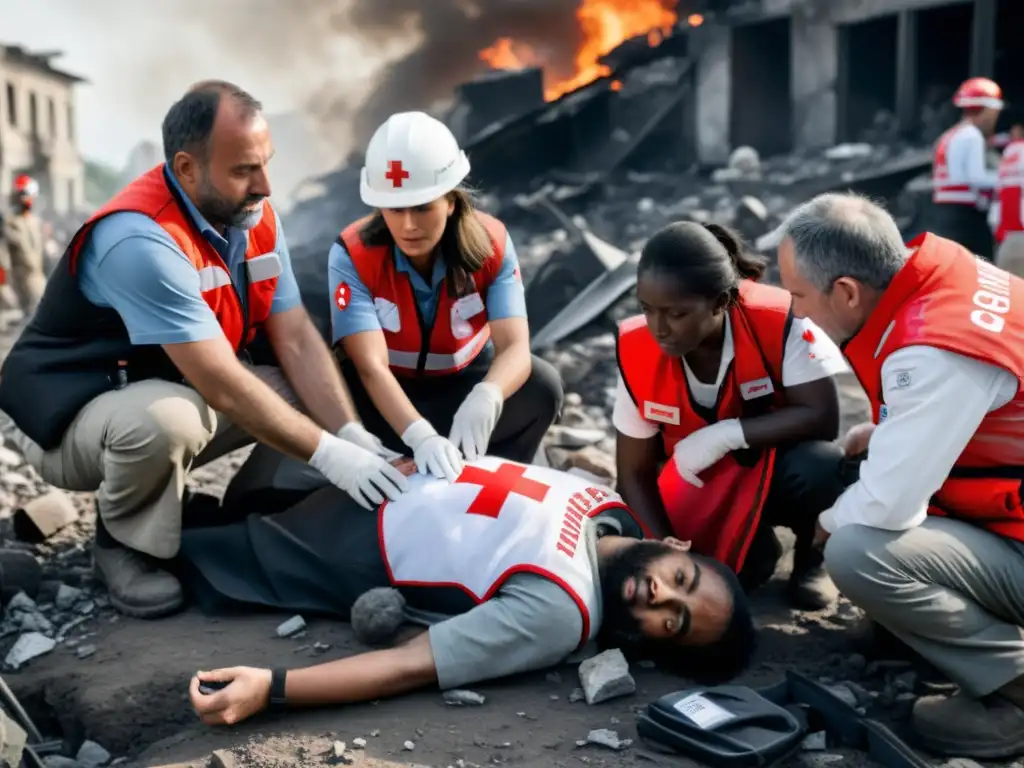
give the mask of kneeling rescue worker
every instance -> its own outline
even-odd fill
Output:
[[[302,306],[279,219],[271,206],[267,165],[274,147],[258,100],[230,83],[208,82],[196,85],[169,110],[162,127],[166,162],[141,175],[98,211],[75,234],[49,282],[37,312],[4,361],[0,377],[0,425],[46,482],[64,489],[97,492],[96,567],[117,610],[147,619],[175,611],[183,602],[181,586],[165,565],[179,550],[185,476],[190,469],[257,440],[309,464],[367,508],[407,488],[406,478],[378,454],[384,449],[357,421],[333,357]],[[243,364],[258,330],[264,332],[279,366]],[[310,418],[295,409],[301,403]]]
[[[735,234],[720,226],[677,222],[656,233],[644,246],[638,267],[637,295],[644,314],[622,322],[618,338],[619,388],[612,420],[618,430],[617,461],[622,495],[658,537],[668,534],[693,542],[695,550],[719,559],[737,572],[745,588],[753,589],[770,578],[782,551],[772,526],[790,527],[796,535],[795,565],[790,582],[790,597],[799,608],[820,609],[835,599],[834,589],[821,566],[821,553],[812,547],[816,518],[843,490],[840,469],[842,451],[832,443],[839,426],[838,393],[832,376],[846,367],[838,348],[811,322],[792,318],[790,294],[782,289],[757,283],[765,264],[746,252]]]
[[[368,428],[397,452],[411,451],[420,472],[455,481],[462,469],[463,455],[470,460],[489,454],[525,463],[533,460],[542,438],[559,413],[563,397],[560,378],[551,365],[531,355],[522,279],[512,243],[503,223],[475,209],[468,191],[461,185],[471,169],[469,160],[446,125],[422,112],[395,113],[375,132],[368,146],[360,186],[361,200],[376,211],[346,227],[329,253],[329,289],[331,293],[333,340],[343,353],[342,370]]]
[[[987,220],[987,211],[992,201],[997,182],[997,171],[986,168],[986,137],[992,135],[1004,104],[1000,87],[988,78],[972,78],[962,83],[952,102],[964,112],[961,121],[943,134],[936,144],[933,165],[933,195],[932,204],[925,216],[925,229],[940,236],[954,240],[983,258],[991,260],[993,253],[993,238]]]
[[[1002,759],[1024,754],[1024,507],[1021,502],[1024,466],[1024,281],[982,261],[957,243],[926,233],[905,246],[895,221],[886,211],[859,197],[833,194],[821,196],[796,209],[784,225],[778,260],[782,282],[793,292],[795,312],[809,315],[839,343],[869,398],[874,423],[858,478],[818,520],[829,572],[843,595],[961,687],[957,695],[919,697],[913,708],[913,725],[922,746],[948,756]]]

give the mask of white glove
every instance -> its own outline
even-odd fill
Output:
[[[320,472],[332,483],[347,493],[357,502],[368,509],[372,509],[384,501],[385,497],[392,500],[408,489],[408,481],[397,468],[365,448],[324,431],[317,448],[307,463]]]
[[[402,456],[402,454],[386,448],[378,437],[367,430],[361,422],[353,421],[344,425],[337,433],[337,437],[355,444],[383,458],[389,462]]]
[[[473,388],[455,413],[449,438],[456,447],[461,449],[467,460],[473,461],[486,454],[490,438],[502,411],[504,399],[501,389],[496,385],[482,381]]]
[[[686,480],[697,487],[703,487],[703,483],[697,476],[703,471],[714,465],[732,451],[748,447],[739,419],[728,419],[697,430],[681,440],[674,446],[673,459],[680,475]]]
[[[439,435],[426,419],[420,419],[409,426],[402,435],[403,442],[412,450],[415,463],[420,474],[428,475],[454,482],[462,472],[463,460],[457,448],[447,439]]]

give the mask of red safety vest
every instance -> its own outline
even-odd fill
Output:
[[[935,146],[933,165],[933,202],[939,204],[965,205],[977,208],[980,202],[991,197],[991,190],[979,190],[962,180],[951,176],[948,154],[950,141],[960,131],[968,128],[970,124],[962,122],[949,129],[940,137]]]
[[[213,246],[200,232],[168,183],[161,164],[142,175],[123,189],[90,217],[78,231],[69,245],[69,266],[72,272],[76,270],[78,256],[92,228],[99,220],[117,212],[137,212],[150,217],[170,235],[199,273],[202,295],[216,317],[229,343],[239,352],[252,341],[260,325],[269,317],[273,298],[282,266],[276,251],[277,231],[275,214],[269,203],[265,201],[261,221],[248,232],[248,245],[245,255],[249,286],[247,306],[244,310],[231,278],[230,270]]]
[[[692,541],[695,551],[714,557],[739,572],[759,523],[772,477],[775,458],[775,448],[731,454],[701,474],[702,489],[681,478],[671,458],[674,445],[686,436],[714,422],[769,411],[783,404],[781,376],[786,337],[790,324],[791,296],[786,290],[749,281],[740,282],[739,299],[729,310],[735,353],[719,394],[717,408],[710,412],[693,402],[681,358],[665,355],[648,329],[645,316],[632,317],[621,323],[618,340],[618,367],[628,390],[642,416],[660,429],[668,458],[659,478],[659,489],[672,530],[678,538]]]
[[[870,400],[876,424],[883,418],[885,406],[881,370],[889,354],[908,346],[931,346],[1004,368],[1024,383],[1024,321],[1018,308],[1024,307],[1024,281],[979,259],[957,243],[926,232],[907,246],[915,251],[894,278],[860,332],[844,346],[844,352]],[[1021,485],[1024,474],[1024,386],[1011,402],[987,415],[957,461],[945,482],[932,498],[928,513],[958,518],[1012,539],[1024,542],[1024,510],[1021,503]]]
[[[470,364],[485,348],[490,338],[485,302],[487,290],[500,272],[508,233],[501,221],[478,211],[476,216],[486,228],[493,244],[493,255],[485,261],[481,269],[471,275],[475,291],[467,296],[453,299],[443,281],[441,286],[433,324],[428,328],[422,321],[409,276],[397,269],[391,246],[366,246],[359,235],[369,217],[355,222],[342,231],[340,238],[360,278],[377,305],[385,301],[397,311],[398,329],[382,328],[387,346],[391,371],[399,375],[411,376],[418,375],[436,376],[456,373]],[[342,282],[336,287],[333,299],[342,310],[347,306],[349,287]]]
[[[1024,231],[1024,217],[1022,217],[1022,204],[1024,204],[1024,140],[1015,140],[1007,145],[1002,155],[999,171],[999,220],[995,235],[996,242],[1002,243],[1008,233]]]

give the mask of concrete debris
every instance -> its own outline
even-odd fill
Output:
[[[108,764],[111,759],[110,753],[99,744],[90,740],[86,740],[82,744],[76,756],[76,760],[80,764],[81,768],[99,768]]]
[[[410,740],[406,740],[403,744],[403,751],[413,751],[416,746],[414,742]]]
[[[75,522],[79,518],[79,513],[70,497],[62,491],[56,489],[34,499],[15,511],[13,523],[15,535],[19,540],[34,543],[44,541]],[[10,478],[9,474],[3,478],[9,483]]]
[[[365,749],[367,743],[366,739],[360,737],[353,739],[353,749]]]
[[[575,703],[587,700],[586,699],[586,696],[582,688],[576,688],[570,693],[569,698],[570,703]]]
[[[635,693],[636,683],[629,671],[629,665],[620,649],[611,649],[581,663],[578,672],[587,705],[593,705],[614,698]]]
[[[809,734],[803,739],[800,746],[803,751],[824,751],[827,747],[827,735],[825,731],[818,731]]]
[[[306,622],[302,616],[297,615],[280,624],[276,629],[276,633],[279,638],[286,638],[294,636],[306,628]]]
[[[483,705],[486,701],[486,697],[473,691],[456,689],[443,692],[443,699],[446,704],[452,706],[476,706]]]
[[[19,637],[6,656],[5,663],[11,669],[16,670],[33,659],[51,652],[56,646],[56,641],[40,632],[27,632]]]
[[[68,757],[57,755],[52,755],[42,758],[43,765],[47,768],[78,768],[78,764],[76,760]]]
[[[327,755],[327,763],[330,765],[351,765],[355,760],[347,752],[347,746],[345,742],[336,740],[333,743]]]
[[[75,605],[84,595],[84,591],[61,583],[54,601],[55,606],[58,610],[67,611],[72,609]]]
[[[596,729],[590,731],[585,739],[577,742],[577,746],[596,745],[608,748],[617,751],[624,750],[633,744],[633,740],[628,738],[620,738],[616,731],[609,729]]]
[[[19,724],[0,709],[0,766],[21,766],[22,757],[28,738],[28,734]]]
[[[575,449],[582,448],[596,444],[606,437],[605,431],[598,429],[587,429],[556,425],[549,430],[546,439],[549,445]]]
[[[227,750],[216,750],[212,753],[210,761],[210,768],[236,768],[237,762],[233,753]]]

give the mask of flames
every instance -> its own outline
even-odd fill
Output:
[[[583,41],[574,56],[574,69],[570,76],[545,85],[545,100],[551,101],[610,73],[609,69],[599,62],[600,58],[628,39],[645,34],[651,47],[657,46],[679,21],[674,9],[679,0],[581,0],[576,16],[583,35]],[[493,45],[480,52],[479,57],[493,69],[519,69],[543,64],[542,60],[530,46],[510,38],[499,38]],[[691,14],[685,21],[690,26],[699,26],[704,20],[699,14]]]

